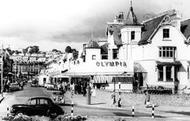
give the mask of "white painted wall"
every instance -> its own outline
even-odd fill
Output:
[[[86,51],[86,62],[96,61],[94,60],[92,60],[92,56],[95,55],[96,56],[96,60],[98,60],[102,59],[101,58],[100,48],[87,48]]]
[[[187,52],[190,52],[190,47],[185,44],[184,45],[185,38],[182,33],[181,33],[177,27],[174,27],[169,25],[165,25],[165,26],[160,27],[152,39],[152,43],[140,47],[137,45],[133,45],[132,50],[133,50],[132,53],[134,61],[140,61],[141,64],[145,69],[148,73],[146,82],[151,85],[162,85],[166,87],[173,87],[174,83],[172,82],[160,82],[156,79],[158,79],[158,75],[156,71],[155,73],[156,64],[155,61],[173,62],[174,61],[173,58],[169,59],[161,58],[159,56],[159,46],[176,46],[177,50],[176,55],[176,60],[181,62],[184,61],[190,60],[190,54]],[[188,64],[186,63],[187,64],[183,64],[178,74],[178,78],[180,81],[180,87],[184,87],[184,85],[190,85],[190,79],[187,79],[187,73],[186,69]],[[165,28],[169,28],[170,30],[170,36],[169,40],[172,40],[170,41],[164,41],[163,38],[163,29]]]

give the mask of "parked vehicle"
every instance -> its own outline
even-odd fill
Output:
[[[18,83],[11,83],[9,89],[9,91],[17,91],[21,90],[21,88]]]
[[[54,84],[49,83],[45,83],[44,87],[48,89],[49,90],[54,90],[55,88]]]
[[[182,90],[182,93],[185,94],[190,95],[190,87],[185,86]]]
[[[33,97],[28,100],[26,104],[16,104],[12,105],[10,112],[12,116],[13,115],[14,116],[20,113],[22,113],[29,116],[39,115],[40,116],[48,116],[52,118],[54,118],[58,116],[59,115],[64,114],[64,112],[62,108],[58,105],[54,103],[53,102],[49,97]]]
[[[32,80],[31,85],[31,87],[37,87],[38,85],[38,81],[36,80]]]

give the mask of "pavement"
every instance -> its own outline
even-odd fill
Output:
[[[146,108],[144,104],[144,95],[142,94],[135,95],[131,93],[122,93],[121,96],[122,101],[121,107],[118,107],[117,104],[115,105],[112,104],[113,100],[111,97],[112,92],[110,92],[103,90],[96,90],[96,95],[91,96],[91,105],[87,104],[87,97],[80,94],[74,94],[71,98],[71,92],[69,91],[66,92],[64,96],[65,96],[66,104],[71,104],[72,100],[76,106],[81,107],[91,108],[100,109],[120,110],[128,111],[130,110],[131,111],[132,110],[132,106],[134,106],[135,109],[135,115],[137,114],[136,112],[138,112],[147,113],[151,118],[152,113],[152,109],[150,108]],[[188,119],[190,118],[190,106],[182,106],[164,105],[160,105],[163,104],[158,102],[160,101],[153,100],[154,103],[158,103],[160,107],[156,107],[155,110],[155,116],[159,116],[164,118],[175,119],[183,120]],[[46,93],[52,97],[52,99],[55,95],[54,96],[53,91],[48,90],[43,93]],[[0,101],[7,98],[6,97],[10,95],[5,93],[4,92],[4,96],[0,95]],[[118,102],[118,94],[116,94],[116,99]],[[168,100],[172,103],[175,102],[172,100]],[[184,100],[181,101],[184,102]]]
[[[108,109],[113,110],[132,110],[132,106],[134,106],[135,110],[135,112],[140,112],[150,114],[151,117],[152,113],[152,108],[146,108],[144,104],[144,98],[143,100],[141,99],[145,97],[144,96],[142,93],[141,95],[136,97],[131,97],[135,99],[125,99],[126,95],[131,95],[129,94],[125,94],[121,95],[121,98],[123,98],[122,105],[121,107],[118,107],[117,104],[115,105],[112,104],[113,100],[112,101],[111,94],[113,93],[103,90],[96,90],[96,94],[95,96],[91,96],[91,105],[87,104],[87,97],[80,94],[74,94],[72,98],[71,96],[71,92],[69,92],[69,91],[65,93],[65,98],[70,100],[70,104],[73,101],[75,105],[88,108]],[[159,106],[155,108],[155,115],[159,115],[160,117],[164,117],[166,118],[183,120],[184,119],[189,119],[190,117],[190,107],[188,106],[181,106],[159,105]],[[138,101],[137,102],[139,96],[140,100],[139,98],[140,102]],[[117,101],[118,96],[117,94],[116,99]],[[130,103],[128,102],[126,100],[130,100]],[[172,104],[172,100],[170,100],[171,102]]]

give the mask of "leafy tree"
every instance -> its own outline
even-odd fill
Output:
[[[52,49],[52,52],[58,52],[60,51],[56,49]]]
[[[9,49],[11,48],[6,48],[6,51],[10,54],[8,55],[12,55],[14,52],[14,50]]]
[[[39,46],[30,46],[26,48],[27,52],[31,54],[35,53],[39,53]]]
[[[26,55],[27,51],[27,49],[22,49],[23,54]]]
[[[69,46],[68,45],[65,49],[65,52],[68,53],[72,53],[72,48]]]

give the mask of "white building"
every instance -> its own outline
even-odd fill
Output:
[[[175,80],[179,80],[179,89],[190,86],[190,71],[189,73],[190,56],[188,52],[190,49],[189,45],[190,25],[190,20],[181,21],[181,17],[177,11],[173,10],[162,13],[155,17],[145,21],[143,23],[139,24],[131,6],[126,20],[122,18],[124,18],[122,13],[115,19],[113,23],[108,23],[108,42],[110,43],[108,47],[108,58],[115,57],[114,54],[117,53],[119,59],[123,59],[127,61],[132,59],[134,62],[134,71],[136,79],[138,79],[140,86],[151,86],[155,87],[161,86],[167,88],[174,88],[174,84]]]
[[[174,88],[174,84],[175,80],[179,80],[179,89],[190,86],[190,54],[188,53],[190,50],[189,43],[190,45],[190,20],[182,21],[179,13],[175,10],[168,11],[158,15],[141,23],[139,23],[131,5],[128,13],[126,19],[123,12],[116,16],[113,22],[107,22],[107,42],[104,41],[104,44],[100,44],[96,41],[91,40],[88,44],[84,44],[83,55],[83,59],[80,59],[72,61],[72,59],[67,59],[62,70],[68,69],[67,72],[62,73],[63,77],[65,75],[72,77],[78,77],[89,76],[93,77],[92,83],[96,84],[107,83],[109,89],[113,89],[113,84],[121,81],[124,89],[129,89],[128,84],[133,79],[128,77],[134,77],[138,82],[140,87],[153,86],[161,86],[167,88]],[[117,84],[115,88],[118,88]]]

